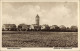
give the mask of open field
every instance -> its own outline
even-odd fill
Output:
[[[11,31],[4,31],[2,35],[2,46],[5,47],[78,47],[78,33],[76,32],[43,32],[37,31],[39,32],[35,31],[37,32],[33,32],[31,31],[32,32],[27,31],[29,32],[25,31],[24,32],[22,31],[23,32],[13,31],[9,32]]]

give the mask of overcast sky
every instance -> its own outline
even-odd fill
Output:
[[[65,2],[3,2],[2,5],[2,23],[5,24],[16,24],[17,25],[22,23],[29,24],[35,24],[35,18],[37,14],[40,16],[40,25],[44,24],[53,25],[58,25],[58,26],[62,25],[69,26],[73,25],[77,25],[77,20],[78,22],[77,17],[78,19],[77,15],[78,17],[77,12],[77,3],[75,2],[67,2],[69,3]]]

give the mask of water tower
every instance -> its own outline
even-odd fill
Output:
[[[36,20],[36,25],[40,26],[39,25],[40,18],[38,14],[37,13]]]

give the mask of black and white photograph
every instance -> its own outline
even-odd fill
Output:
[[[12,47],[19,47],[34,48],[32,47],[37,48],[48,48],[59,47],[63,47],[78,48],[78,3],[76,2],[2,2],[2,46],[3,48]]]

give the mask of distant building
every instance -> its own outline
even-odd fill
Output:
[[[12,31],[16,30],[16,25],[14,24],[3,24],[2,26],[2,30],[5,31]]]
[[[28,31],[30,27],[30,25],[23,24],[19,24],[18,26],[18,30],[21,31]]]
[[[37,31],[41,29],[41,26],[39,25],[33,24],[30,26],[30,30],[37,30]]]
[[[44,24],[45,25],[41,25],[41,30],[49,30],[50,28],[48,25]]]

